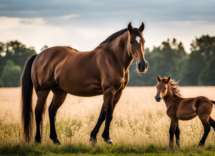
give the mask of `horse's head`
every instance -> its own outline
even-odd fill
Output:
[[[165,97],[165,96],[168,92],[168,83],[170,82],[171,76],[170,76],[167,78],[160,78],[158,75],[157,78],[158,83],[156,87],[157,89],[157,93],[155,97],[155,100],[158,102],[160,102],[163,97]]]
[[[149,66],[147,61],[145,60],[144,55],[145,54],[144,47],[145,39],[143,37],[142,33],[144,29],[144,25],[143,22],[139,28],[140,29],[134,28],[133,29],[131,23],[129,23],[128,26],[128,42],[127,47],[129,56],[133,56],[132,57],[136,62],[137,68],[139,72],[141,72],[145,73],[147,71],[148,67]]]

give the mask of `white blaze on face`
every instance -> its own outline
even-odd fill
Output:
[[[141,39],[139,36],[138,37],[137,35],[136,40],[139,44]]]

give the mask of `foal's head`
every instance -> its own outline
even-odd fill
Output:
[[[131,23],[129,23],[127,28],[128,32],[128,41],[127,45],[128,55],[133,57],[132,58],[136,61],[137,68],[139,72],[141,72],[145,73],[147,71],[148,67],[148,62],[145,60],[144,55],[145,54],[144,47],[145,39],[143,37],[142,33],[145,27],[143,23],[141,25],[139,28],[140,29],[134,28],[133,29]]]
[[[165,97],[165,96],[168,92],[169,86],[168,88],[169,81],[170,83],[171,76],[167,77],[169,78],[163,77],[165,78],[160,78],[158,75],[157,78],[158,83],[156,87],[157,89],[157,93],[155,97],[156,101],[158,102],[162,101],[160,100]]]

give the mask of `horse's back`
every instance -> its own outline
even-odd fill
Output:
[[[199,97],[189,98],[184,98],[180,103],[177,111],[177,115],[179,119],[183,120],[187,120],[191,119],[197,115],[197,114],[201,114],[206,112],[208,111],[210,112],[213,107],[213,105],[210,100],[206,97],[202,96],[197,96]]]
[[[40,87],[47,88],[47,89],[51,88],[55,83],[62,89],[72,94],[76,95],[91,96],[91,94],[88,94],[88,90],[92,90],[92,88],[97,91],[94,94],[92,91],[92,96],[96,94],[102,94],[100,83],[100,76],[98,70],[97,58],[95,52],[80,52],[72,48],[66,47],[53,47],[45,50],[38,55],[35,60],[32,67],[32,75],[31,73],[33,83],[35,88]]]
[[[66,47],[54,47],[46,49],[39,54],[36,57],[32,66],[32,70],[31,75],[33,83],[35,87],[40,86],[47,87],[53,84],[53,75],[52,77],[55,67],[58,65],[63,61],[69,56],[69,53],[74,53],[71,51],[73,50]]]

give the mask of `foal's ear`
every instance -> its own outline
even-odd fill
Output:
[[[160,82],[161,80],[161,79],[158,75],[157,77],[157,81]]]
[[[131,21],[128,25],[127,29],[128,29],[131,34],[132,32],[132,28]]]
[[[170,74],[169,77],[167,78],[167,82],[168,84],[171,78]]]
[[[142,33],[145,27],[144,23],[142,22],[141,26],[139,27],[139,31]]]

